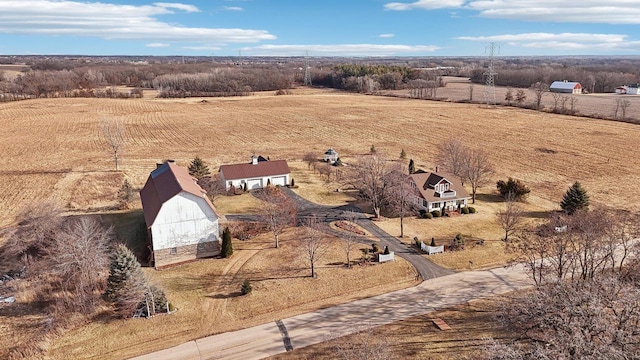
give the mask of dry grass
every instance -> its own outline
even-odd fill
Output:
[[[500,328],[493,319],[493,312],[500,303],[500,299],[478,300],[462,305],[378,327],[372,330],[373,337],[383,341],[391,347],[392,352],[396,359],[423,359],[428,360],[473,359],[481,354],[487,338],[503,339],[512,337],[512,335]],[[354,336],[350,335],[278,355],[268,358],[273,360],[300,359],[309,359],[320,360],[336,358],[335,351],[336,345],[352,340]],[[439,318],[445,321],[452,329],[440,331],[431,320]],[[366,326],[366,324],[354,324],[354,326]]]
[[[220,214],[255,214],[259,211],[261,202],[259,200],[249,193],[244,193],[239,195],[219,196],[214,199],[214,205]]]
[[[327,182],[319,176],[318,173],[308,167],[307,163],[299,161],[288,162],[291,170],[291,176],[295,181],[297,188],[293,189],[297,194],[310,201],[320,204],[337,206],[344,205],[353,201],[353,198],[344,192],[336,192],[342,185],[332,180]],[[324,152],[323,150],[319,155]]]
[[[300,249],[297,243],[298,234],[296,230],[290,230],[284,235],[279,249],[273,248],[273,238],[267,234],[256,237],[248,241],[234,241],[235,252],[231,259],[218,259],[204,260],[162,271],[146,270],[147,275],[165,288],[170,299],[179,310],[174,315],[157,317],[147,320],[134,320],[96,321],[69,332],[53,343],[49,356],[54,359],[111,359],[124,358],[149,352],[212,334],[243,328],[291,316],[324,307],[416,285],[415,271],[410,264],[402,260],[390,263],[358,266],[348,269],[344,266],[345,256],[339,241],[334,238],[330,239],[332,246],[317,269],[318,279],[308,278],[310,272],[300,254]],[[240,296],[239,289],[245,278],[251,280],[254,290],[249,296]],[[356,249],[352,254],[352,258],[358,258],[360,251]]]

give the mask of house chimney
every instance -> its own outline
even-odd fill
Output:
[[[251,163],[254,165],[258,164],[258,157],[255,155],[254,154],[251,158]]]
[[[164,163],[156,163],[156,169],[160,168]]]

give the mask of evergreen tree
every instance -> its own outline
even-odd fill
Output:
[[[142,271],[140,265],[135,256],[125,245],[119,244],[111,257],[110,273],[107,282],[107,288],[105,294],[106,299],[115,305],[116,309],[116,313],[123,317],[133,316],[139,305],[144,300],[147,292],[146,280]]]
[[[233,250],[230,231],[228,227],[227,226],[223,232],[223,238],[221,248],[221,257],[226,258],[228,258],[233,254]]]
[[[337,167],[342,166],[342,161],[339,156],[334,163],[333,165]]]
[[[123,184],[121,188],[119,190],[117,196],[118,196],[119,204],[121,209],[125,209],[128,208],[129,204],[132,200],[134,195],[134,190],[133,188],[127,179],[125,179]]]
[[[405,160],[407,156],[407,155],[404,149],[402,149],[400,155],[400,159]]]
[[[386,255],[390,254],[390,250],[389,250],[388,246],[385,246],[383,254]]]
[[[245,279],[241,287],[241,294],[244,295],[251,293],[253,289],[249,279]]]
[[[210,176],[210,171],[208,167],[200,157],[196,156],[191,163],[188,169],[190,175],[196,178],[200,182],[204,178]]]
[[[497,182],[496,186],[502,196],[506,199],[510,198],[515,201],[523,201],[530,192],[530,189],[522,182],[520,180],[509,177],[507,181],[501,180]]]
[[[291,178],[291,182],[290,180],[291,185],[289,185],[293,188],[295,187],[295,183],[294,178]]]
[[[585,189],[581,185],[577,180],[568,190],[565,194],[562,200],[560,205],[562,209],[570,215],[571,215],[578,210],[583,209],[587,209],[589,205],[589,197]]]
[[[410,174],[416,173],[415,172],[415,164],[413,159],[410,159],[408,167],[409,173]]]
[[[248,183],[245,182],[243,186],[243,191],[246,192],[248,191]]]

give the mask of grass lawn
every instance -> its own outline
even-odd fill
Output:
[[[109,320],[99,318],[92,322],[67,332],[60,338],[54,341],[48,355],[54,359],[122,359],[172,346],[208,335],[249,327],[321,308],[416,285],[416,273],[412,266],[403,260],[383,264],[355,265],[350,269],[344,266],[345,256],[340,240],[333,238],[326,238],[330,243],[329,250],[317,267],[318,278],[309,278],[310,271],[301,255],[299,229],[290,229],[282,236],[280,249],[274,249],[274,239],[267,233],[245,241],[234,240],[234,255],[229,259],[206,259],[160,271],[145,268],[146,275],[165,289],[170,300],[179,309],[175,314],[147,319]],[[254,290],[250,295],[240,296],[240,284],[246,279],[250,279]],[[352,260],[361,258],[359,248],[367,245],[358,245],[351,253]]]
[[[308,167],[306,163],[298,161],[289,162],[289,166],[291,170],[291,177],[295,179],[295,183],[298,187],[293,190],[299,195],[310,201],[324,205],[340,206],[345,205],[354,201],[353,197],[347,193],[335,191],[342,186],[337,182],[332,180],[327,182],[318,175],[318,173]]]

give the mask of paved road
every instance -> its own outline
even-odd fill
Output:
[[[221,360],[260,359],[288,351],[322,342],[337,336],[349,335],[363,325],[378,326],[424,314],[479,298],[502,294],[533,285],[523,267],[520,265],[509,268],[501,268],[490,270],[462,272],[427,280],[417,286],[308,313],[245,329],[212,336],[193,341],[171,348],[135,358],[137,360],[194,360],[216,359]]]
[[[398,256],[406,260],[414,266],[423,280],[449,275],[454,273],[452,270],[446,269],[437,265],[417,252],[411,247],[403,243],[395,237],[387,233],[381,229],[355,206],[351,205],[347,205],[335,207],[316,204],[303,198],[290,189],[286,188],[281,189],[292,198],[296,205],[298,212],[299,221],[310,216],[314,216],[322,220],[325,225],[325,231],[339,237],[344,235],[340,232],[332,229],[327,225],[331,222],[344,219],[347,212],[351,211],[357,216],[356,223],[366,230],[381,241],[379,245],[382,250],[386,246]],[[257,218],[251,215],[226,215],[227,220],[244,221],[255,221]],[[364,243],[371,242],[361,237],[358,241]]]

